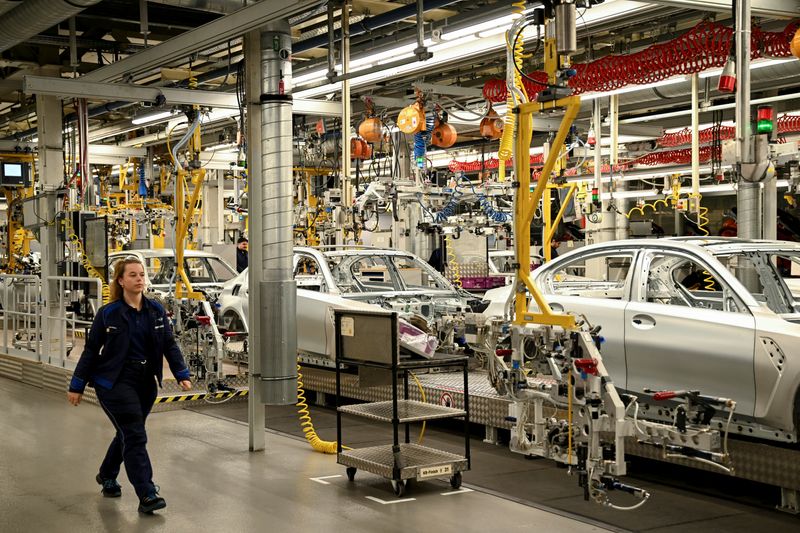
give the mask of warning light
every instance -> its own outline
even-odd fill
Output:
[[[718,87],[718,91],[724,93],[734,93],[736,85],[735,62],[732,56],[727,59],[727,61],[719,78]]]
[[[773,106],[759,106],[757,112],[757,134],[765,134],[772,133],[774,128],[775,113]]]
[[[587,144],[593,147],[596,143],[596,139],[595,134],[593,128],[590,127],[587,134]]]
[[[593,187],[591,191],[591,200],[594,204],[599,202],[599,194],[598,189],[597,187]]]

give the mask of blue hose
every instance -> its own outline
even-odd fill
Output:
[[[434,118],[433,114],[426,115],[426,130],[414,134],[414,156],[418,168],[425,168],[425,164],[426,160],[425,156],[427,147],[430,143],[432,130],[434,127]]]

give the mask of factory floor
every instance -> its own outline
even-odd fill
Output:
[[[265,452],[248,452],[248,426],[213,411],[182,410],[156,413],[148,420],[149,447],[156,478],[169,507],[151,516],[137,514],[137,499],[128,481],[121,476],[123,496],[117,499],[103,498],[94,480],[98,465],[113,434],[112,426],[99,407],[86,403],[76,408],[68,405],[64,395],[52,393],[0,377],[0,531],[117,532],[289,531],[362,532],[529,530],[568,532],[605,531],[599,524],[561,512],[541,509],[484,491],[467,488],[454,492],[445,481],[419,482],[402,501],[395,497],[387,480],[359,472],[354,483],[349,482],[334,457],[312,452],[303,439],[267,430]]]

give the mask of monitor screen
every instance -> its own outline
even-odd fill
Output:
[[[10,178],[14,178],[12,177],[21,178],[23,175],[23,167],[21,163],[3,163],[3,176]]]

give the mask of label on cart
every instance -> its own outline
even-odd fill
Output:
[[[452,465],[448,464],[449,465],[444,465],[432,467],[424,467],[419,469],[418,479],[423,479],[435,477],[439,477],[452,474]]]
[[[354,337],[354,319],[351,317],[342,317],[340,325],[341,335],[345,336]]]

